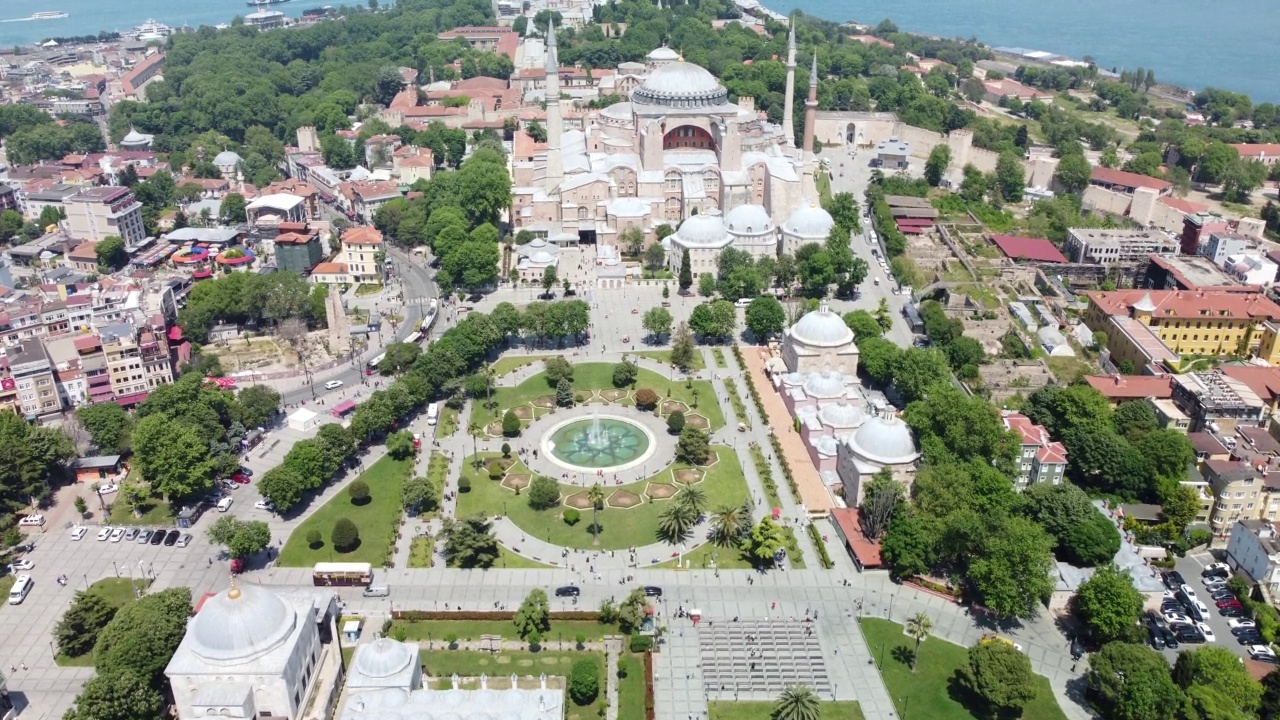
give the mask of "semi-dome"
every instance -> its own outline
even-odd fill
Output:
[[[839,316],[824,305],[820,309],[806,314],[790,329],[789,334],[796,340],[807,346],[830,347],[843,346],[854,341],[853,333]]]
[[[225,150],[214,157],[213,164],[217,166],[226,166],[238,164],[242,162],[242,158],[238,154],[233,151]]]
[[[608,118],[618,120],[631,120],[632,112],[631,102],[627,101],[623,101],[611,105],[605,108],[601,111],[601,115]]]
[[[721,217],[716,213],[707,213],[692,216],[685,220],[678,229],[677,234],[683,244],[688,245],[716,245],[724,242],[727,237],[727,231]]]
[[[793,212],[783,224],[783,231],[791,235],[825,241],[835,224],[831,215],[817,203],[809,201]]]
[[[803,387],[805,394],[811,397],[821,399],[829,399],[841,397],[846,394],[846,388],[843,376],[837,373],[814,373],[805,380]]]
[[[866,421],[866,415],[856,406],[843,402],[825,405],[819,412],[819,416],[823,424],[835,428],[852,428],[857,427]]]
[[[400,673],[416,659],[417,655],[410,646],[384,637],[360,647],[354,661],[355,669],[370,678],[388,678]]]
[[[278,646],[290,635],[296,623],[296,613],[272,592],[253,585],[234,586],[207,599],[191,623],[190,634],[193,641],[192,651],[205,659],[223,662],[248,661],[266,653]]]
[[[763,206],[754,204],[747,204],[737,206],[729,211],[725,218],[725,223],[730,233],[752,235],[771,231],[775,228],[767,211]]]
[[[674,61],[656,68],[642,84],[633,91],[632,100],[633,104],[658,105],[683,108],[712,107],[728,103],[728,90],[705,68],[683,61]]]
[[[877,416],[870,419],[852,435],[852,445],[857,455],[863,459],[882,465],[898,465],[914,462],[920,455],[908,426],[896,416],[887,418]]]

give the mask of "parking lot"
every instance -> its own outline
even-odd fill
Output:
[[[1208,551],[1178,559],[1174,569],[1181,573],[1189,586],[1194,589],[1198,597],[1208,608],[1206,622],[1216,638],[1212,643],[1228,649],[1250,662],[1247,646],[1239,644],[1236,638],[1231,632],[1228,622],[1231,618],[1225,617],[1221,614],[1205,589],[1201,574],[1207,566],[1220,560]],[[1177,649],[1163,649],[1164,653],[1172,663],[1180,651],[1194,649],[1211,643],[1197,644],[1181,643]]]

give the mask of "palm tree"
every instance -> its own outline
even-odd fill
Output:
[[[101,485],[97,482],[95,482],[90,485],[90,489],[99,500],[101,510],[105,513],[106,510],[105,503],[100,492]]]
[[[714,544],[723,547],[729,547],[737,545],[738,541],[742,534],[745,525],[742,507],[722,506],[713,515],[711,521],[711,539]]]
[[[593,545],[599,545],[598,536],[598,511],[601,507],[604,499],[604,493],[600,484],[596,482],[587,492],[587,498],[591,502],[593,510],[593,521],[592,525],[593,541]]]
[[[705,491],[694,486],[688,486],[678,494],[676,498],[677,504],[688,507],[692,512],[695,517],[700,515],[706,510],[707,498]]]
[[[785,689],[779,696],[774,706],[772,716],[773,720],[818,720],[820,713],[820,707],[819,698],[812,688],[801,685],[794,685]]]
[[[919,647],[924,639],[928,637],[931,632],[933,625],[932,621],[927,614],[920,612],[908,619],[906,625],[907,634],[915,640],[915,649],[912,656],[911,668],[914,673],[917,665]]]
[[[479,467],[480,463],[477,446],[477,437],[481,430],[481,426],[473,421],[468,424],[468,432],[472,435],[473,441],[473,467]]]
[[[659,536],[666,541],[673,543],[678,542],[686,536],[696,521],[696,515],[691,507],[678,503],[674,503],[665,509],[659,516]]]

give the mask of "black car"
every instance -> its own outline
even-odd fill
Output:
[[[663,597],[663,592],[662,588],[655,586],[644,586],[643,590],[645,597]]]
[[[1175,633],[1169,627],[1161,627],[1161,636],[1165,648],[1172,649],[1177,649],[1179,646],[1179,642]]]
[[[1183,612],[1184,608],[1180,602],[1171,600],[1169,601],[1164,601],[1161,606],[1161,613],[1170,612]]]
[[[1245,646],[1257,644],[1265,644],[1265,642],[1260,634],[1255,632],[1256,633],[1248,633],[1237,635],[1236,637],[1238,644]]]
[[[1175,637],[1179,642],[1189,644],[1201,644],[1206,642],[1206,638],[1200,630],[1190,625],[1176,625],[1173,630]]]
[[[160,545],[164,540],[166,536],[166,532],[160,529],[158,529],[153,532],[149,541],[149,545]]]
[[[558,587],[554,592],[556,597],[578,597],[581,592],[579,587],[571,585]]]
[[[252,477],[254,473],[251,469],[245,466],[240,466],[238,471],[242,474],[247,477]]]
[[[180,536],[180,532],[175,529],[168,532],[164,539],[163,544],[167,547],[175,546]]]
[[[1244,617],[1246,613],[1242,607],[1237,607],[1233,606],[1219,609],[1219,613],[1222,617],[1231,618],[1235,618]]]
[[[1152,647],[1158,650],[1164,648],[1164,639],[1163,630],[1159,622],[1154,617],[1146,616],[1145,623],[1148,631],[1149,641]],[[1077,659],[1074,652],[1074,640],[1073,643],[1073,659]]]
[[[1165,584],[1168,588],[1175,590],[1186,584],[1185,578],[1177,571],[1168,571],[1162,575]]]

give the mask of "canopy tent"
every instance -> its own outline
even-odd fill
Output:
[[[308,430],[316,426],[318,422],[318,414],[305,408],[300,408],[289,416],[288,421],[288,427],[295,430],[302,431]]]

